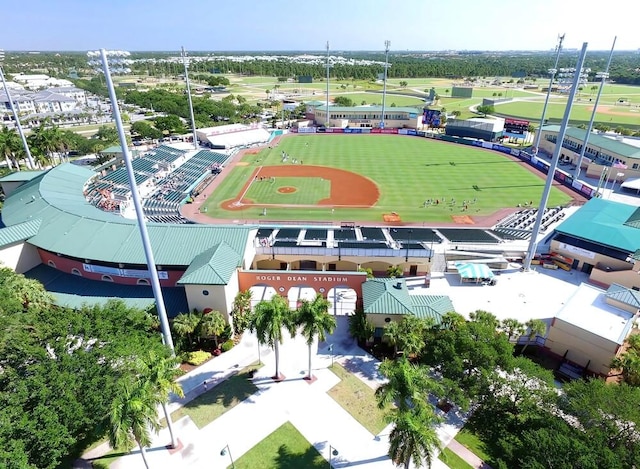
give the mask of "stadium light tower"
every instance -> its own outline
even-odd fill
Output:
[[[528,250],[522,270],[529,271],[530,267],[537,248],[537,240],[552,184],[560,153],[563,148],[562,145],[566,132],[575,96],[578,90],[581,77],[580,69],[582,70],[588,43],[583,43],[581,52],[576,67],[577,73],[574,74],[574,80],[569,95],[560,129],[557,138],[557,142],[547,175],[544,188],[539,206],[536,215]]]
[[[329,40],[326,43],[326,118],[325,127],[329,127],[329,80],[330,74],[329,51]]]
[[[390,41],[385,39],[385,60],[383,76],[383,90],[382,107],[382,111],[380,124],[380,128],[384,130],[385,124],[385,112],[386,94],[387,80],[388,58],[389,51],[390,45]]]
[[[144,219],[144,214],[137,187],[130,153],[127,142],[109,66],[109,60],[111,60],[115,73],[130,73],[128,66],[130,53],[125,51],[108,51],[101,49],[97,51],[91,51],[87,53],[89,63],[95,70],[103,72],[112,107],[113,116],[117,129],[127,173],[139,230],[141,236],[153,291],[161,327],[163,342],[171,350],[172,354],[175,353],[174,346],[170,330],[163,297],[152,249]]]
[[[554,67],[551,69],[549,69],[550,79],[548,88],[546,96],[544,103],[541,117],[539,126],[535,136],[535,139],[533,147],[533,152],[537,155],[541,137],[541,131],[545,121],[546,113],[551,91],[557,70],[563,42],[566,34],[562,34],[564,35],[558,36],[558,43],[556,47],[557,52],[556,55]]]
[[[586,150],[593,125],[599,102],[606,80],[609,76],[609,70],[617,37],[614,38],[612,47],[609,56],[606,68],[604,72],[600,72],[596,74],[596,78],[600,78],[601,82],[599,88],[592,111],[589,123],[585,131],[585,136],[577,163],[574,175],[574,179],[578,179],[581,171],[581,166]]]
[[[2,67],[5,55],[4,50],[0,48],[0,78],[2,82],[7,99],[15,121],[18,132],[20,136],[27,159],[29,169],[35,169],[36,167],[34,162],[22,127],[20,121],[19,116],[7,85]],[[19,164],[17,169],[19,170]]]
[[[181,48],[181,53],[184,69],[185,79],[191,120],[193,135],[193,141],[194,149],[198,149],[198,144],[196,130],[196,125],[194,115],[190,85],[188,73],[188,68],[189,62],[183,45]]]

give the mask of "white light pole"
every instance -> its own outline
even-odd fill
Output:
[[[231,462],[231,467],[234,469],[235,469],[235,466],[234,461],[232,457],[230,449],[228,444],[224,446],[220,452],[220,456],[224,456],[228,454]]]
[[[535,140],[533,146],[533,152],[537,155],[541,137],[541,131],[545,121],[546,112],[550,95],[558,65],[561,52],[562,48],[562,44],[565,36],[564,34],[558,37],[557,53],[554,66],[551,70],[549,68],[550,80],[545,100],[543,107],[541,118],[539,126],[535,136]]]
[[[610,199],[612,193],[614,193],[615,189],[615,184],[618,180],[619,179],[625,176],[625,173],[618,172],[616,175],[616,179],[613,180],[611,189],[608,195],[607,199]],[[620,180],[620,183],[622,183],[622,180]]]
[[[190,85],[188,73],[188,62],[187,55],[185,51],[184,47],[181,48],[181,53],[184,69],[185,78],[190,115],[192,125],[193,137],[193,141],[194,149],[198,149],[198,144],[196,130],[196,125],[194,115]]]
[[[578,179],[581,171],[581,166],[589,140],[590,135],[593,125],[599,102],[606,80],[609,76],[609,69],[617,37],[614,38],[612,47],[609,56],[605,71],[597,74],[596,77],[601,79],[601,81],[594,105],[592,111],[589,123],[585,132],[585,136],[577,163],[574,175],[574,179]]]
[[[0,49],[0,78],[2,81],[5,93],[16,124],[16,127],[21,138],[27,159],[29,169],[35,169],[36,167],[34,162],[22,127],[20,121],[19,116],[12,99],[7,85],[2,67],[2,63],[4,60],[4,50]],[[18,172],[19,170],[19,163],[18,165]]]
[[[385,124],[385,110],[386,96],[387,78],[388,60],[388,56],[390,45],[390,41],[385,39],[385,60],[383,76],[383,90],[382,107],[382,111],[380,124],[380,128],[384,130]]]
[[[527,255],[523,267],[525,271],[529,270],[537,248],[537,239],[547,203],[559,157],[562,149],[562,145],[567,129],[573,103],[580,79],[587,48],[588,43],[583,43],[581,52],[576,67],[576,72],[574,77],[573,86],[571,87],[564,115],[558,135],[553,156],[551,160],[546,180],[539,207],[537,211]]]
[[[102,50],[88,52],[89,64],[93,66],[101,66],[103,71],[112,106],[113,115],[116,125],[126,167],[139,230],[141,236],[148,268],[150,274],[151,284],[156,302],[164,344],[171,350],[173,355],[175,352],[156,266],[144,218],[144,214],[136,184],[131,155],[128,147],[117,99],[110,72],[108,55],[112,57],[115,70],[121,73],[129,73],[127,58],[131,55],[125,51],[110,51]]]
[[[329,126],[329,80],[330,74],[329,51],[329,40],[326,43],[326,113],[325,128]]]

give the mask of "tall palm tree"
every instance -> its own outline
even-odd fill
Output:
[[[317,294],[313,301],[302,300],[299,307],[296,312],[295,319],[296,324],[303,327],[301,333],[305,338],[309,349],[308,374],[308,379],[312,379],[312,346],[316,336],[322,341],[326,340],[326,332],[332,333],[336,326],[336,319],[328,312],[330,304],[321,294]]]
[[[441,387],[434,379],[430,378],[425,368],[416,364],[412,364],[406,357],[391,361],[387,359],[382,362],[379,367],[380,374],[387,378],[387,382],[382,385],[376,390],[375,394],[378,400],[378,407],[383,408],[391,403],[395,403],[399,410],[408,410],[413,408],[424,407],[427,403],[429,393],[433,393],[436,395],[442,395]]]
[[[531,319],[525,323],[525,325],[528,331],[528,336],[527,334],[528,341],[522,349],[520,353],[524,355],[524,352],[528,346],[538,335],[543,336],[545,335],[547,330],[547,326],[545,322],[539,319]]]
[[[259,343],[265,343],[274,348],[275,356],[275,372],[274,379],[280,379],[279,366],[279,346],[284,340],[282,329],[286,328],[293,338],[295,334],[295,323],[293,315],[289,307],[287,299],[279,295],[275,295],[268,301],[263,300],[257,304],[251,317],[249,329],[256,332]]]
[[[430,327],[434,325],[432,319],[423,319],[412,316],[405,316],[399,321],[393,321],[384,327],[384,335],[388,340],[390,344],[394,346],[394,354],[397,355],[399,349],[405,354],[410,356],[419,354],[423,349],[425,345],[425,341],[424,332]]]
[[[213,311],[201,316],[197,329],[198,329],[200,338],[209,338],[213,336],[216,348],[218,347],[218,338],[224,331],[227,325],[227,324],[223,316],[217,311]]]
[[[234,334],[237,336],[241,335],[248,327],[251,309],[251,302],[252,294],[251,290],[245,290],[243,291],[239,291],[234,299],[234,301],[231,313],[232,317],[232,323]]]
[[[412,460],[415,466],[421,467],[425,461],[429,469],[436,452],[440,447],[440,441],[434,426],[438,419],[431,409],[420,408],[409,410],[398,410],[393,412],[390,419],[395,425],[389,436],[389,456],[396,465],[409,469]]]
[[[167,405],[171,392],[181,398],[185,396],[180,384],[176,382],[176,378],[180,376],[181,372],[178,367],[179,361],[176,357],[172,357],[167,355],[163,356],[158,354],[154,351],[149,351],[146,356],[142,357],[139,361],[138,369],[140,374],[139,379],[149,384],[152,391],[155,391],[158,403],[161,404],[170,435],[171,443],[171,447],[177,447],[177,443],[173,427],[173,423]]]
[[[140,448],[141,454],[146,468],[149,468],[146,456],[146,448],[152,443],[150,429],[157,433],[160,427],[158,420],[156,407],[157,401],[157,395],[148,382],[129,377],[123,379],[111,407],[109,431],[109,441],[112,448],[124,448],[129,447],[132,438]]]

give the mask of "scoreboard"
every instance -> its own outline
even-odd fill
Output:
[[[523,136],[527,132],[530,122],[525,120],[509,119],[505,119],[504,131],[507,135],[512,134],[517,137],[518,136]]]

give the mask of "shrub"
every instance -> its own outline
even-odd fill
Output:
[[[220,348],[221,348],[222,352],[226,352],[232,349],[234,346],[235,345],[233,340],[228,340],[222,344]]]
[[[200,351],[189,352],[187,355],[186,362],[191,365],[197,366],[202,364],[211,358],[211,353],[204,351],[200,350]]]

